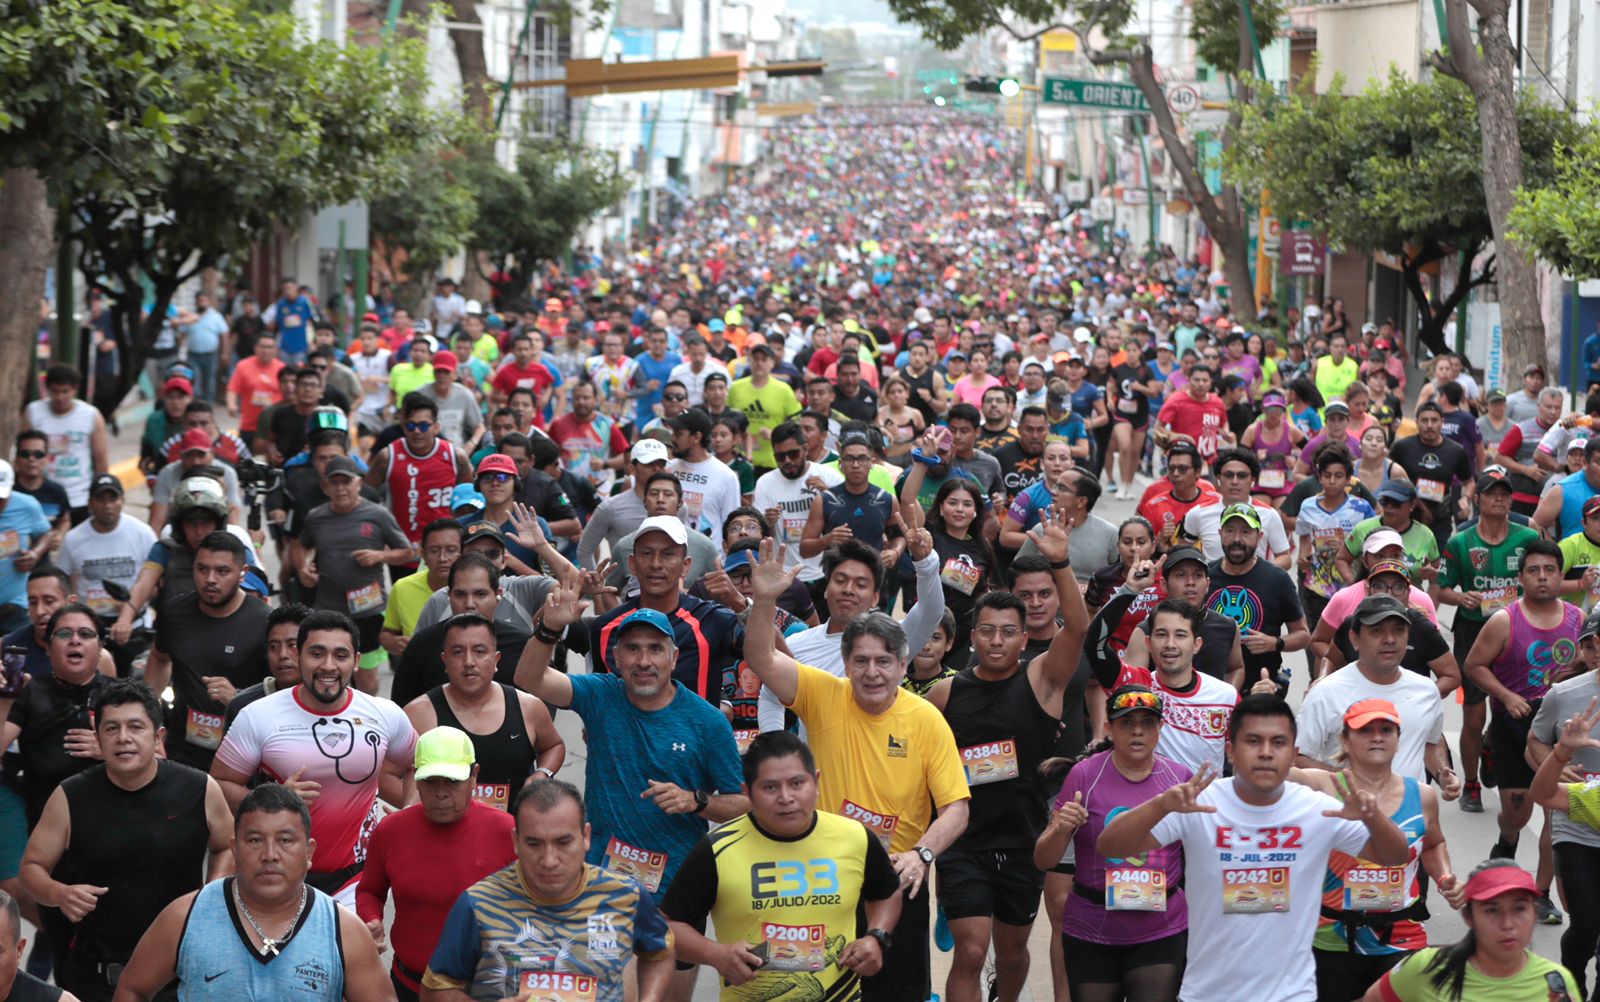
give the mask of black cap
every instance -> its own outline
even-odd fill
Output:
[[[1581,640],[1589,636],[1600,634],[1600,608],[1597,608],[1588,615],[1581,625],[1579,639]]]
[[[1184,562],[1190,561],[1198,563],[1203,567],[1208,567],[1208,563],[1202,551],[1192,546],[1178,546],[1169,551],[1165,558],[1162,571],[1163,576],[1170,575],[1176,566]]]
[[[1362,625],[1371,626],[1391,618],[1399,618],[1409,622],[1406,605],[1390,595],[1385,594],[1369,595],[1360,602],[1353,614],[1353,618]]]
[[[475,541],[484,538],[490,538],[494,540],[504,549],[509,549],[508,540],[502,531],[492,523],[481,521],[470,524],[464,529],[463,548]]]
[[[345,475],[360,478],[362,474],[355,461],[346,456],[336,456],[328,461],[323,472],[323,478],[331,478],[341,475]]]
[[[125,495],[125,490],[120,480],[117,476],[108,473],[98,475],[92,479],[88,496],[93,497],[105,491],[111,491],[120,496]]]
[[[663,423],[674,430],[683,430],[693,433],[698,432],[702,437],[702,441],[708,444],[712,428],[711,418],[703,411],[696,409],[691,409],[678,416],[664,419]]]
[[[753,355],[759,352],[764,353],[776,359],[776,353],[770,346],[764,342],[759,342],[750,346],[747,350],[747,355]]]

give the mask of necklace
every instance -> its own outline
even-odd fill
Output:
[[[305,907],[307,894],[306,887],[302,884],[300,899],[294,918],[281,938],[274,938],[267,936],[244,902],[235,879],[232,889],[234,901],[238,910],[262,941],[260,952],[274,956],[280,955],[281,949],[292,938]]]

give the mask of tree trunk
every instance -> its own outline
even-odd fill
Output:
[[[1469,0],[1477,15],[1475,40],[1467,22],[1468,0],[1445,0],[1448,42],[1447,67],[1468,85],[1475,97],[1480,128],[1484,187],[1496,248],[1496,269],[1504,350],[1502,373],[1515,373],[1533,362],[1548,368],[1559,361],[1552,356],[1559,346],[1547,341],[1540,304],[1538,271],[1531,256],[1507,234],[1516,191],[1523,184],[1522,148],[1516,110],[1516,47],[1508,28],[1509,0]]]
[[[10,442],[19,427],[22,403],[28,399],[28,385],[36,352],[36,336],[39,329],[39,309],[45,290],[46,268],[52,259],[56,215],[49,204],[45,182],[33,170],[17,168],[0,174],[0,398],[14,401],[14,406],[0,407],[0,441]]]

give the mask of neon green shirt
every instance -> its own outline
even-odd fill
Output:
[[[428,569],[422,565],[418,571],[401,578],[394,583],[390,592],[383,622],[384,627],[407,636],[413,635],[421,611],[435,590],[428,584]]]

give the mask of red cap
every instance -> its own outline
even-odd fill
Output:
[[[214,444],[207,432],[200,428],[191,428],[180,438],[179,449],[180,453],[199,450],[211,450]]]
[[[179,391],[187,395],[193,395],[193,386],[190,380],[182,377],[171,377],[163,385],[161,391],[163,395],[170,392]]]
[[[486,473],[496,472],[509,474],[514,477],[520,475],[519,471],[515,462],[511,457],[496,453],[485,457],[479,464],[475,475],[479,477]]]
[[[1517,865],[1490,867],[1474,874],[1468,880],[1465,887],[1465,898],[1469,901],[1485,901],[1511,892],[1524,892],[1537,896],[1540,892],[1532,875]]]
[[[1399,727],[1401,722],[1397,709],[1392,702],[1378,698],[1367,698],[1353,704],[1345,711],[1344,724],[1353,730],[1359,730],[1373,722],[1382,720],[1390,722]]]
[[[454,354],[448,351],[442,351],[433,356],[432,363],[435,370],[444,369],[454,371],[458,368],[458,361]]]

